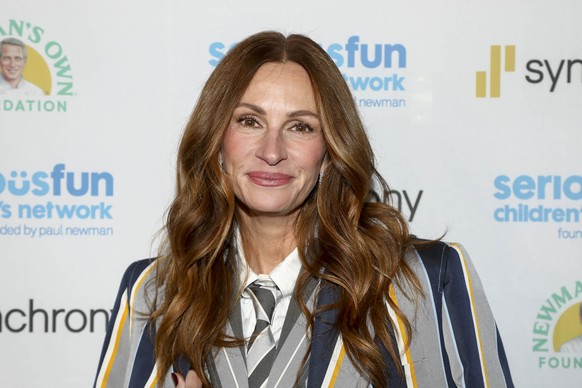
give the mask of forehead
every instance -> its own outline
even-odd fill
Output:
[[[284,100],[293,105],[300,105],[304,108],[315,109],[315,98],[311,80],[306,70],[300,65],[294,62],[289,61],[284,63],[276,62],[270,62],[262,65],[257,71],[248,86],[242,98],[244,100],[252,99],[258,102],[269,102],[266,100]]]
[[[10,44],[2,44],[2,53],[3,55],[7,55],[9,54],[14,56],[18,55],[22,57],[23,51],[22,47]]]

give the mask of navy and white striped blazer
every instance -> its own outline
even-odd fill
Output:
[[[466,252],[459,244],[437,243],[426,249],[409,252],[406,259],[418,277],[424,290],[424,297],[416,302],[407,298],[405,289],[394,286],[391,291],[394,300],[410,321],[413,329],[410,346],[406,350],[403,327],[387,304],[387,314],[397,323],[394,338],[399,346],[404,374],[399,376],[391,357],[385,356],[389,378],[388,387],[489,387],[500,388],[513,386],[507,361],[499,334],[480,281]],[[123,278],[114,307],[99,363],[95,387],[153,387],[160,383],[164,387],[174,387],[169,373],[161,381],[157,381],[152,332],[147,319],[138,312],[147,311],[148,290],[145,284],[152,278],[156,260],[141,260],[130,265]],[[278,346],[278,354],[270,374],[267,387],[305,386],[310,387],[370,387],[369,383],[359,373],[345,353],[342,337],[334,327],[335,311],[329,310],[317,317],[312,338],[306,331],[306,323],[295,302],[290,305]],[[208,361],[206,369],[213,387],[235,387],[248,388],[244,350],[237,348],[221,348]],[[333,302],[336,294],[333,287],[319,287],[313,282],[311,289],[307,290],[308,306],[323,305]],[[240,311],[234,311],[227,326],[227,333],[241,336]],[[181,374],[187,372],[188,364],[178,362]],[[306,352],[311,352],[308,361],[303,366],[302,361]]]

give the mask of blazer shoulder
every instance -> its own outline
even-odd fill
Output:
[[[415,245],[415,249],[418,255],[425,265],[429,265],[437,263],[443,265],[452,260],[459,260],[464,256],[468,256],[462,244],[455,242],[446,242],[438,240],[433,242],[423,241],[421,244]]]
[[[121,283],[121,288],[126,290],[130,293],[137,285],[138,287],[145,281],[150,280],[155,273],[154,268],[158,265],[158,260],[155,258],[148,258],[135,261],[128,266],[123,275]]]
[[[412,265],[418,267],[419,272],[418,275],[428,277],[435,292],[442,292],[444,286],[452,280],[464,278],[463,270],[468,264],[471,269],[472,267],[469,256],[461,244],[454,242],[435,241],[433,242],[423,241],[422,243],[415,246],[415,253],[413,261],[418,264]]]

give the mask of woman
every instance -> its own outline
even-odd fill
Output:
[[[512,386],[503,348],[479,281],[467,257],[460,246],[422,242],[410,235],[402,215],[387,203],[369,201],[371,187],[389,190],[375,169],[373,153],[348,87],[330,57],[316,43],[303,36],[264,32],[245,39],[226,55],[207,81],[184,133],[178,153],[177,192],[167,218],[167,242],[159,259],[133,263],[124,276],[103,350],[96,385],[101,386],[241,386],[259,387],[318,386],[436,387],[447,386]]]

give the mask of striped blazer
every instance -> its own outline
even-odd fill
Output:
[[[496,388],[513,387],[509,369],[500,336],[477,274],[466,252],[459,244],[437,243],[426,249],[409,252],[406,259],[418,277],[424,290],[424,296],[419,302],[406,298],[406,290],[395,286],[391,289],[392,297],[412,324],[412,338],[409,348],[403,348],[406,340],[402,324],[388,305],[386,312],[395,322],[394,338],[400,350],[400,360],[405,374],[399,375],[391,358],[386,354],[385,358],[389,379],[386,384],[390,387],[492,387]],[[158,382],[153,345],[154,329],[141,312],[147,311],[147,301],[152,299],[144,285],[152,278],[156,260],[143,260],[133,263],[125,272],[115,304],[104,343],[95,382],[96,387],[153,387],[159,384],[165,388],[174,386],[169,373]],[[345,353],[342,337],[335,328],[336,312],[330,309],[316,317],[313,336],[306,333],[306,320],[293,300],[289,308],[278,345],[277,353],[266,387],[370,387],[369,383],[359,373]],[[244,348],[220,348],[206,362],[206,371],[213,387],[233,387],[248,388]],[[332,286],[320,287],[314,280],[304,292],[309,307],[333,303],[337,294]],[[226,328],[228,334],[242,337],[240,310],[234,310]],[[184,360],[176,360],[175,370],[185,375],[190,367]],[[301,362],[308,351],[310,356],[305,364]]]

